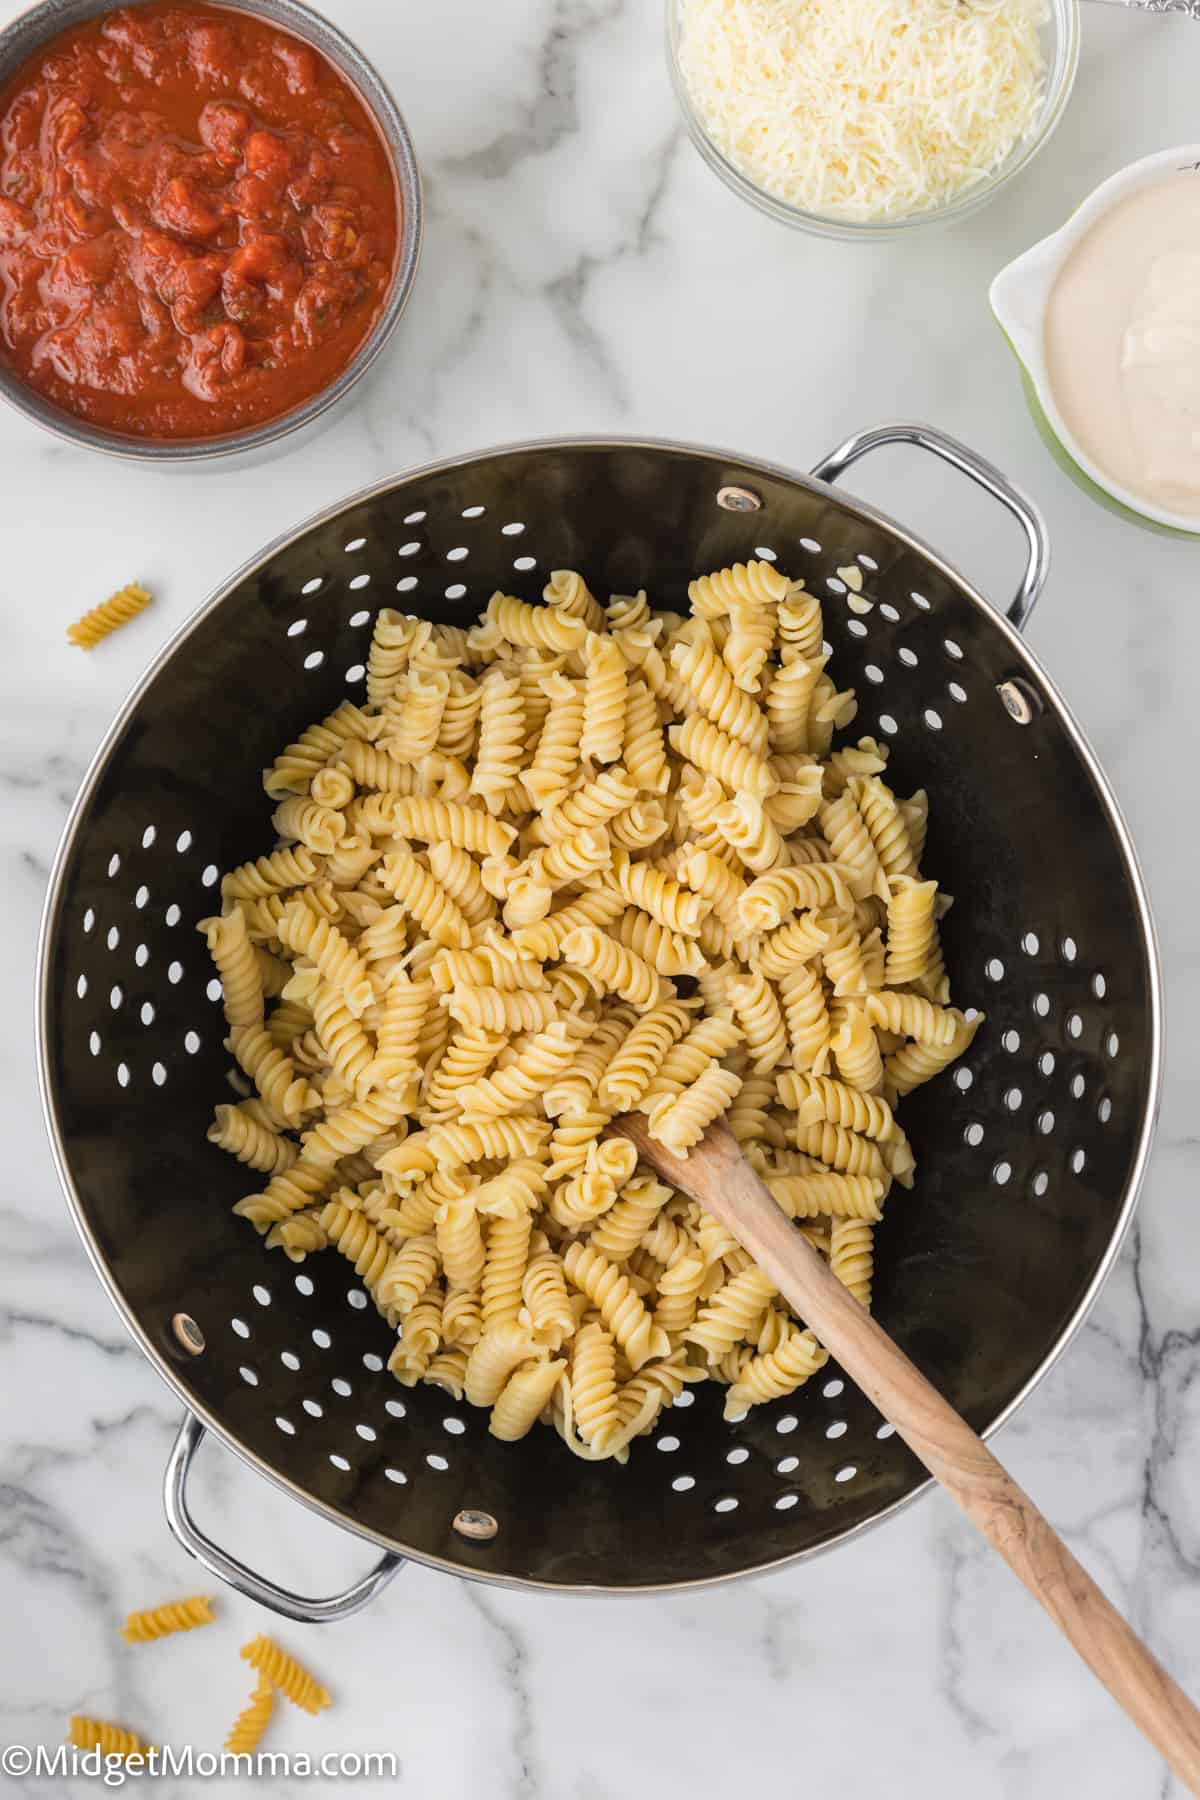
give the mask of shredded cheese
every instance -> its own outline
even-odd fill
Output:
[[[699,120],[715,147],[756,186],[798,208],[854,222],[894,219],[937,208],[994,172],[1036,124],[1043,92],[1044,56],[1040,36],[1046,0],[681,0],[679,62]]]

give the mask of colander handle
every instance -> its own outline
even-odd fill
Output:
[[[186,1479],[206,1429],[194,1413],[185,1413],[166,1467],[164,1483],[164,1506],[169,1526],[181,1545],[214,1575],[262,1605],[290,1619],[307,1623],[327,1623],[347,1617],[369,1603],[404,1565],[404,1558],[387,1551],[367,1574],[343,1592],[323,1598],[310,1598],[295,1594],[248,1569],[204,1534],[193,1520],[186,1499]]]
[[[898,421],[852,435],[813,469],[814,478],[832,483],[865,454],[889,445],[906,444],[926,450],[963,473],[999,501],[1018,520],[1025,537],[1028,551],[1025,571],[1016,595],[1007,609],[1007,618],[1019,632],[1025,628],[1039,597],[1048,573],[1050,556],[1048,532],[1035,504],[993,464],[956,439],[928,425]]]

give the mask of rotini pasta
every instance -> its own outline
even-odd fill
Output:
[[[314,1714],[332,1705],[332,1696],[298,1661],[269,1638],[260,1634],[241,1648],[240,1655],[277,1691],[307,1712]]]
[[[928,798],[891,791],[886,748],[870,738],[833,747],[857,702],[831,678],[821,603],[764,558],[693,581],[690,617],[652,610],[645,594],[599,603],[578,571],[555,570],[538,604],[498,592],[470,631],[380,612],[368,656],[366,705],[345,702],[297,737],[263,773],[279,841],[223,878],[220,915],[201,921],[221,978],[232,1054],[258,1095],[216,1106],[209,1139],[260,1177],[233,1210],[288,1259],[343,1255],[394,1337],[385,1366],[402,1385],[427,1383],[489,1410],[492,1435],[513,1442],[545,1419],[575,1456],[620,1458],[689,1380],[722,1381],[731,1414],[791,1392],[825,1356],[726,1228],[644,1169],[614,1120],[639,1109],[662,1144],[685,1156],[720,1114],[779,1202],[861,1303],[870,1303],[873,1229],[893,1184],[912,1186],[916,1165],[894,1104],[968,1048],[981,1020],[951,1007],[937,927],[950,902],[922,872]]]
[[[210,1600],[206,1596],[194,1595],[177,1602],[169,1602],[154,1608],[133,1612],[126,1617],[122,1635],[128,1643],[146,1643],[174,1633],[187,1631],[213,1622],[213,1614]]]
[[[136,582],[128,584],[91,609],[67,628],[67,636],[72,645],[89,651],[105,638],[135,617],[149,605],[152,597],[148,589]]]

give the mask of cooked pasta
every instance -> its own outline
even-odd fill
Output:
[[[150,604],[152,594],[137,582],[128,584],[91,609],[67,628],[68,639],[73,645],[89,651],[106,637],[136,616]]]
[[[233,1210],[288,1259],[343,1255],[393,1337],[386,1369],[405,1386],[427,1383],[490,1412],[489,1431],[504,1444],[548,1421],[575,1456],[620,1459],[689,1380],[724,1382],[731,1414],[794,1391],[822,1365],[825,1353],[726,1229],[643,1167],[612,1122],[639,1109],[659,1142],[685,1156],[721,1114],[783,1209],[862,1304],[870,1305],[874,1232],[893,1184],[912,1187],[916,1163],[894,1107],[967,1049],[982,1020],[952,1007],[937,930],[949,903],[922,868],[929,801],[889,785],[887,748],[868,737],[834,746],[856,703],[832,678],[821,603],[764,558],[703,575],[688,587],[689,614],[653,610],[645,593],[600,604],[577,571],[554,570],[539,602],[497,592],[470,631],[380,612],[368,657],[366,705],[345,702],[299,735],[263,773],[278,842],[224,876],[219,915],[201,921],[220,976],[233,1057],[258,1093],[216,1106],[209,1139],[259,1177]]]

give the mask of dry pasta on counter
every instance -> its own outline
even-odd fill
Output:
[[[224,878],[221,915],[200,922],[222,982],[231,1053],[255,1097],[217,1105],[209,1139],[258,1174],[234,1210],[293,1262],[318,1253],[347,1258],[396,1340],[387,1367],[401,1384],[433,1383],[490,1411],[492,1433],[512,1441],[544,1420],[582,1458],[621,1458],[688,1382],[721,1381],[730,1415],[794,1391],[825,1362],[825,1351],[719,1223],[641,1167],[629,1142],[604,1136],[617,1113],[637,1108],[663,1144],[684,1155],[722,1114],[779,1202],[863,1305],[870,1302],[873,1234],[893,1186],[912,1187],[915,1163],[895,1107],[968,1048],[981,1019],[951,1007],[938,927],[949,901],[922,869],[927,796],[899,796],[887,782],[888,748],[868,738],[834,747],[856,706],[830,672],[819,602],[769,561],[715,571],[689,584],[687,614],[653,611],[644,594],[600,604],[577,572],[556,571],[538,604],[498,592],[470,631],[382,611],[375,622],[364,707],[345,701],[263,771],[278,841]],[[291,1697],[312,1692],[260,1639],[251,1660]]]
[[[148,589],[135,582],[127,585],[87,612],[66,630],[70,643],[89,651],[111,633],[128,622],[149,605],[152,597]]]

